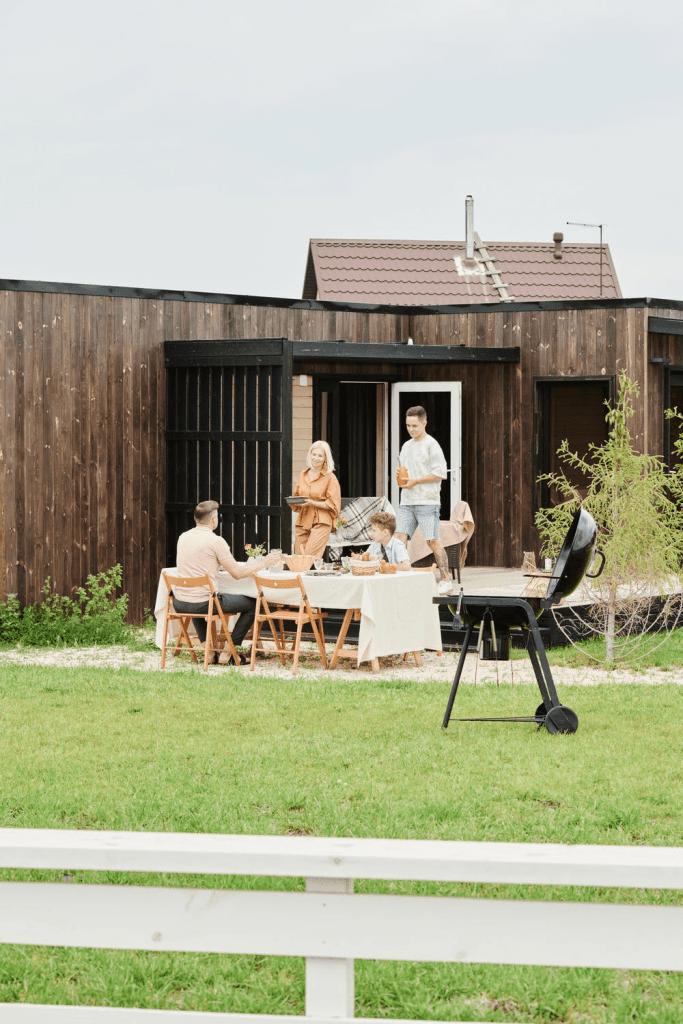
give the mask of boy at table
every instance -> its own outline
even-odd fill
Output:
[[[396,565],[399,571],[410,571],[411,567],[407,549],[403,541],[394,536],[396,525],[395,515],[385,512],[379,512],[370,518],[372,543],[367,550],[369,554]]]

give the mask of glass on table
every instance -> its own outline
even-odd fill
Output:
[[[324,561],[322,557],[316,557],[314,560],[314,566],[317,571],[321,570],[324,564]]]

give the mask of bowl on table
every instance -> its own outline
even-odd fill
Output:
[[[376,559],[364,560],[351,558],[348,563],[352,574],[356,576],[368,576],[373,575],[379,570],[380,560]]]
[[[397,571],[397,565],[385,561],[380,563],[379,571],[383,574],[395,574]]]
[[[304,572],[310,569],[313,564],[315,555],[283,555],[283,559],[288,569],[293,572]]]

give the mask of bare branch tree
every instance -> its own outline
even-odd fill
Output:
[[[606,403],[610,434],[602,446],[591,444],[585,458],[570,451],[566,440],[557,452],[561,460],[584,474],[589,483],[584,499],[562,472],[543,476],[564,500],[538,513],[535,520],[544,544],[544,554],[556,557],[574,512],[582,504],[593,516],[599,529],[598,546],[605,555],[605,571],[595,580],[586,580],[584,586],[591,604],[588,611],[572,608],[583,636],[600,635],[605,639],[605,663],[610,666],[642,656],[652,650],[651,634],[659,632],[662,644],[683,614],[683,607],[679,575],[683,550],[683,486],[680,475],[672,478],[659,457],[641,453],[633,446],[629,425],[638,388],[622,370],[615,406]]]

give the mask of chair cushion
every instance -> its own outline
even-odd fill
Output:
[[[344,526],[338,528],[336,534],[332,534],[328,542],[330,549],[340,549],[346,545],[362,545],[371,543],[370,524],[371,515],[385,511],[395,515],[393,507],[385,496],[363,496],[355,499],[341,510],[340,516],[347,520]]]

